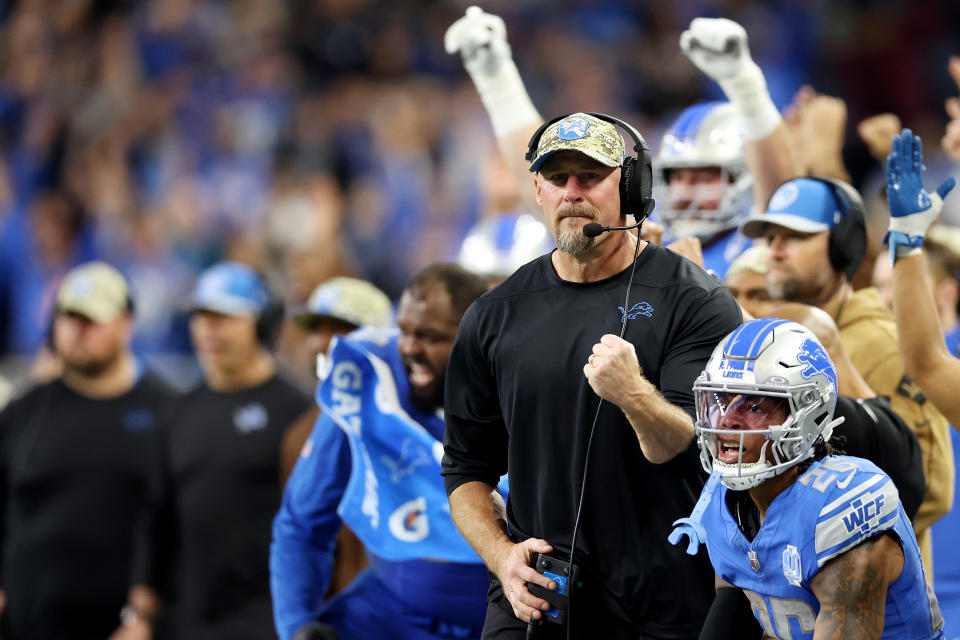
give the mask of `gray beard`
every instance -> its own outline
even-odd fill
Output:
[[[557,248],[561,251],[575,257],[580,257],[589,252],[592,248],[594,243],[594,239],[583,234],[581,230],[577,229],[564,229],[559,232],[556,239],[557,243]],[[590,221],[595,221],[595,217],[583,209],[578,206],[574,206],[563,211],[568,215],[583,215],[589,217]]]
[[[557,238],[557,246],[559,250],[575,257],[579,257],[585,255],[593,246],[594,239],[583,234],[580,230],[572,229],[560,231]]]

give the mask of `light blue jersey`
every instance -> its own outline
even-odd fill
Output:
[[[811,640],[820,607],[810,583],[825,564],[858,544],[883,532],[893,533],[903,549],[904,565],[900,576],[889,586],[886,599],[884,640],[928,640],[942,637],[943,622],[936,599],[926,580],[915,535],[900,503],[896,488],[888,476],[868,460],[845,456],[831,456],[815,463],[772,502],[756,537],[751,541],[742,533],[726,502],[728,488],[717,485],[701,520],[711,561],[719,578],[745,591],[755,615],[768,636],[788,640]]]
[[[734,260],[751,246],[754,241],[742,235],[738,230],[733,230],[717,241],[702,249],[705,270],[714,272],[721,280],[725,278],[727,271]]]
[[[707,246],[702,246],[703,269],[711,272],[722,280],[733,261],[753,244],[753,240],[742,235],[736,228],[722,233],[724,234]],[[662,242],[665,247],[679,238],[670,236],[666,230]]]

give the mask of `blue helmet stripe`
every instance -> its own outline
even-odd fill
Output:
[[[678,138],[682,138],[696,135],[703,121],[714,107],[724,103],[718,101],[712,101],[695,105],[684,110],[679,117],[672,128],[671,133]]]
[[[754,359],[759,355],[761,348],[767,336],[772,332],[774,328],[789,321],[776,318],[769,319],[757,320],[746,323],[739,328],[732,334],[725,347],[724,356],[729,358]]]

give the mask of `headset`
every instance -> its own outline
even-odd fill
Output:
[[[263,276],[258,274],[267,297],[264,307],[257,316],[255,328],[257,341],[268,350],[271,350],[279,334],[285,315],[284,306],[274,294]]]
[[[829,186],[842,217],[830,231],[828,250],[830,262],[837,270],[845,273],[848,279],[852,278],[861,265],[866,255],[867,243],[866,220],[866,207],[861,195],[852,185],[833,178],[818,176],[808,176]]]
[[[643,137],[633,126],[613,116],[594,112],[577,112],[586,114],[619,127],[628,133],[634,142],[635,157],[626,156],[621,165],[621,176],[619,186],[621,214],[632,215],[639,222],[649,214],[654,205],[652,194],[653,178],[651,153],[648,145]],[[536,157],[540,140],[547,128],[551,125],[575,114],[570,113],[553,118],[546,122],[537,129],[529,141],[525,160],[531,164]]]

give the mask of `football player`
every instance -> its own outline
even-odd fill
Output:
[[[812,332],[791,321],[771,318],[746,322],[723,340],[694,384],[697,417],[696,430],[702,463],[711,476],[691,517],[682,520],[670,539],[677,543],[684,532],[691,537],[690,552],[705,541],[716,574],[717,594],[701,638],[739,637],[733,613],[741,609],[743,592],[768,638],[874,638],[939,639],[943,622],[935,596],[927,583],[917,542],[892,480],[872,463],[862,458],[834,455],[826,443],[839,420],[833,419],[837,396],[837,374],[832,362]]]
[[[653,217],[665,226],[665,244],[689,236],[700,240],[704,268],[723,277],[734,259],[750,246],[751,240],[739,233],[736,227],[748,214],[753,202],[753,180],[745,164],[741,118],[733,104],[722,102],[708,102],[695,105],[684,110],[665,134],[655,164],[657,181],[653,192],[658,205]]]

